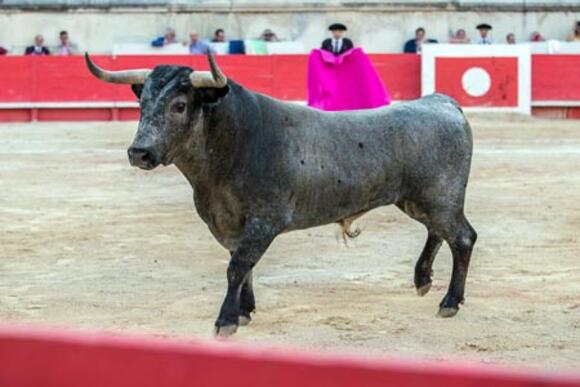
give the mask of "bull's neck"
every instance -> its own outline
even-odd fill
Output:
[[[175,163],[178,168],[186,177],[194,189],[216,186],[234,175],[237,169],[241,167],[248,150],[246,141],[248,132],[256,129],[261,118],[259,106],[255,102],[255,95],[234,83],[230,87],[230,92],[218,103],[203,107],[203,141],[198,141],[189,147],[186,159]]]

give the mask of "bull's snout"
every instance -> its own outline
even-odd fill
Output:
[[[133,146],[128,149],[128,157],[131,165],[138,167],[142,169],[149,170],[153,169],[160,164],[160,159],[157,152],[153,148],[149,147],[135,147]]]

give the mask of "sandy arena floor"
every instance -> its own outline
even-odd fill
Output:
[[[376,210],[359,221],[363,234],[347,247],[338,238],[338,226],[334,225],[287,234],[277,239],[257,268],[255,278],[258,309],[251,326],[239,330],[236,340],[379,354],[392,353],[435,360],[456,357],[496,363],[512,363],[553,368],[580,365],[580,123],[474,115],[475,155],[465,211],[479,234],[467,286],[466,303],[454,319],[436,318],[436,310],[450,279],[451,258],[447,246],[442,247],[435,265],[434,285],[428,296],[418,298],[412,284],[413,267],[427,235],[423,227],[392,207]],[[224,293],[228,253],[216,243],[193,209],[191,188],[174,167],[145,172],[129,167],[125,153],[136,128],[136,123],[42,124],[0,125],[0,320],[74,326],[190,338],[210,338],[216,314]]]

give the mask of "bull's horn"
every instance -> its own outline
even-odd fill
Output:
[[[141,69],[117,71],[108,71],[101,68],[94,64],[87,53],[85,53],[85,61],[88,68],[93,75],[97,78],[110,83],[127,84],[143,84],[151,72],[151,69]]]
[[[227,84],[227,79],[216,64],[213,55],[208,51],[208,59],[211,71],[193,71],[190,76],[190,80],[193,86],[199,88],[224,88]]]

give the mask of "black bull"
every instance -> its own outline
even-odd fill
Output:
[[[250,91],[223,76],[210,54],[210,72],[195,71],[187,67],[158,66],[153,70],[136,70],[109,72],[94,65],[87,56],[87,65],[94,75],[105,81],[130,84],[140,100],[141,116],[137,134],[128,152],[131,164],[146,169],[173,164],[185,175],[193,189],[196,209],[219,243],[232,253],[227,272],[227,293],[215,325],[217,334],[224,335],[234,333],[238,326],[248,324],[255,305],[252,284],[252,270],[277,235],[285,232],[338,222],[350,236],[349,226],[353,219],[376,207],[393,204],[427,228],[428,238],[415,267],[414,283],[420,296],[430,290],[433,261],[443,241],[450,246],[454,258],[450,288],[440,304],[439,315],[445,317],[454,316],[464,298],[465,282],[476,233],[464,215],[464,200],[472,153],[472,136],[470,126],[456,102],[447,96],[437,94],[388,107],[364,111],[324,112],[276,100]]]

